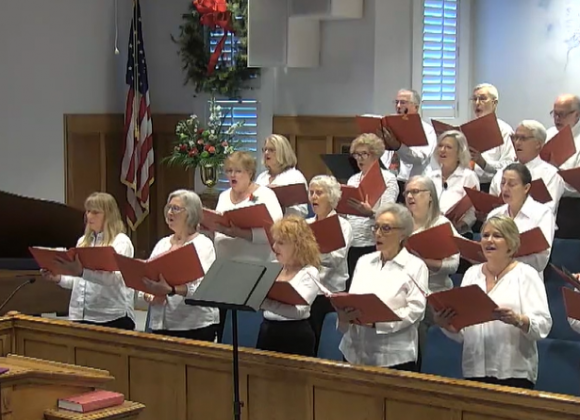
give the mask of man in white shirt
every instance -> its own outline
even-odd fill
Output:
[[[551,113],[555,125],[547,130],[547,141],[549,141],[562,129],[568,125],[571,127],[574,138],[576,149],[576,153],[558,168],[562,170],[575,168],[580,166],[580,97],[572,94],[562,94],[556,98]],[[580,225],[577,221],[577,215],[580,214],[580,193],[567,183],[565,183],[565,190],[559,208],[557,219],[558,230],[555,235],[559,238],[576,238],[580,237]]]
[[[515,151],[511,139],[514,130],[505,122],[498,118],[497,120],[503,139],[503,145],[494,148],[482,153],[470,148],[474,164],[474,170],[479,178],[481,190],[488,193],[491,180],[497,172],[515,160]],[[477,118],[487,115],[496,111],[499,98],[499,94],[496,87],[487,83],[478,84],[474,89],[471,99],[474,115]]]
[[[437,139],[436,134],[432,126],[424,121],[422,121],[423,128],[427,139],[428,145],[424,146],[408,147],[400,142],[392,133],[388,133],[384,138],[387,150],[382,155],[381,160],[385,167],[396,173],[400,192],[404,191],[404,185],[407,180],[413,176],[422,174],[430,163],[433,154],[437,143]],[[402,89],[398,91],[395,101],[396,113],[400,115],[407,114],[418,114],[421,103],[421,97],[418,92],[410,89]],[[401,193],[397,201],[402,201]]]

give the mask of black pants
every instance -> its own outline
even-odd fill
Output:
[[[214,342],[216,337],[218,328],[218,324],[212,324],[212,325],[205,327],[189,330],[152,330],[153,334],[169,336],[180,338],[183,338],[201,341]]]
[[[347,260],[349,277],[346,284],[346,290],[348,291],[352,282],[352,279],[356,264],[359,258],[362,256],[376,251],[376,246],[368,246],[366,247],[351,247],[348,252]]]
[[[404,204],[405,202],[404,191],[406,183],[407,182],[403,181],[397,180],[398,185],[399,189],[399,194],[397,198],[397,203],[399,203]]]
[[[307,319],[303,320],[283,321],[273,321],[264,319],[260,327],[257,343],[257,349],[277,352],[291,354],[314,357],[315,336],[309,321]]]
[[[98,326],[105,327],[115,328],[125,330],[135,330],[135,324],[133,320],[128,316],[124,316],[124,317],[116,319],[112,321],[101,323],[89,321],[76,321],[81,324]]]
[[[385,368],[396,370],[407,371],[414,372],[418,372],[418,367],[416,362],[408,362],[402,364],[386,367]],[[343,356],[343,361],[347,363],[350,363],[344,358]]]
[[[555,238],[566,239],[576,239],[580,238],[580,223],[578,223],[578,216],[580,213],[580,198],[568,197],[562,197],[559,204],[556,222],[558,228],[555,233]]]
[[[320,338],[323,325],[325,317],[328,313],[335,312],[335,310],[330,301],[326,296],[322,295],[318,295],[311,307],[311,311],[309,321],[315,336],[315,341],[314,354],[317,355],[320,342]]]
[[[497,385],[506,386],[517,388],[528,389],[534,389],[534,384],[530,381],[526,379],[521,378],[517,378],[499,379],[492,377],[483,377],[479,378],[464,378],[467,380],[484,383]]]
[[[220,321],[219,319],[219,324],[217,324],[217,339],[218,343],[223,343],[223,333],[225,328],[225,324],[228,310],[220,308],[219,311],[219,315]]]

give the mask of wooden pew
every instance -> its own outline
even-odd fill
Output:
[[[318,359],[297,357],[246,349],[240,349],[241,396],[244,403],[242,414],[243,420],[425,420],[502,420],[506,419],[563,420],[580,419],[580,398],[480,384],[428,375],[394,371],[378,368],[353,366]],[[181,420],[190,419],[219,420],[232,418],[231,346],[192,341],[69,323],[65,321],[44,319],[17,314],[10,314],[0,320],[0,350],[27,356],[83,365],[108,370],[115,378],[110,388],[124,393],[127,399],[143,403],[146,407],[141,416],[142,420],[164,419]]]

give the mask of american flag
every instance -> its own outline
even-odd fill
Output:
[[[126,76],[126,81],[128,88],[125,116],[124,137],[124,152],[121,171],[121,182],[127,186],[127,201],[126,212],[128,225],[134,231],[149,213],[149,189],[154,179],[154,158],[151,115],[148,79],[143,39],[140,6],[138,0],[134,0],[133,17],[130,30]]]

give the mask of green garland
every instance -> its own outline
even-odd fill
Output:
[[[197,93],[204,92],[233,99],[240,99],[240,90],[249,89],[249,81],[259,76],[260,68],[247,68],[247,34],[248,0],[228,0],[228,8],[233,16],[243,17],[239,19],[233,19],[232,25],[236,37],[239,41],[237,45],[232,46],[234,59],[233,65],[227,65],[220,59],[215,70],[211,75],[207,75],[207,68],[210,57],[210,29],[200,23],[200,16],[192,2],[189,8],[189,13],[183,16],[184,21],[180,26],[180,33],[179,37],[172,36],[172,40],[179,45],[179,54],[183,65],[182,67],[186,75],[184,84],[192,83]]]

